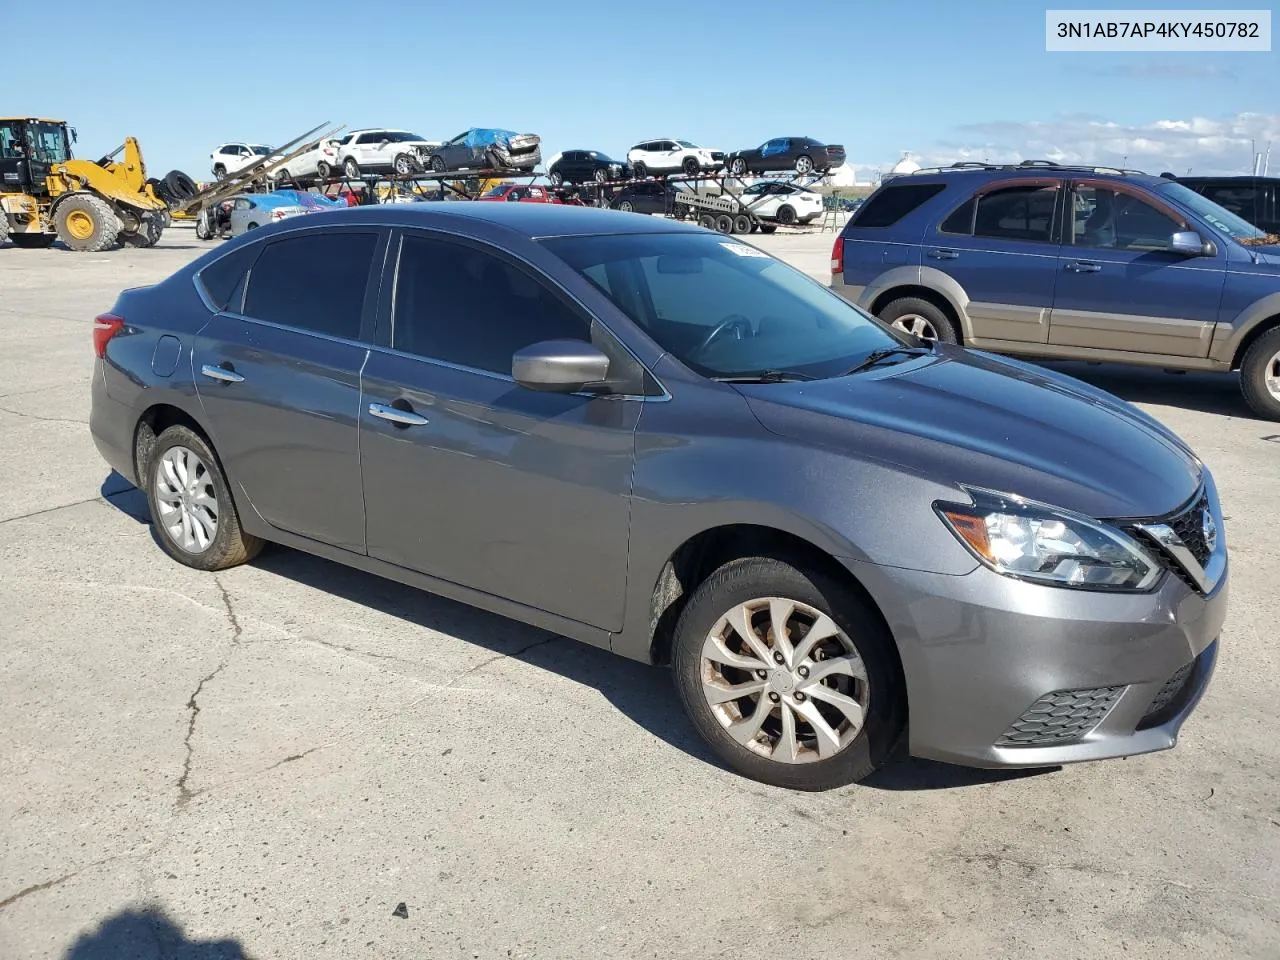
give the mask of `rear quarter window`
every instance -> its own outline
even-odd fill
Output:
[[[261,250],[261,244],[253,243],[239,248],[215,260],[200,271],[197,276],[197,281],[208,299],[217,309],[238,312],[243,298],[243,284],[248,271]]]
[[[860,207],[852,221],[852,225],[860,228],[869,227],[885,227],[895,224],[908,214],[945,189],[945,184],[902,184],[884,187]]]

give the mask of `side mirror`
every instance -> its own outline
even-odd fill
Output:
[[[1172,234],[1168,251],[1189,257],[1212,256],[1216,249],[1211,243],[1204,241],[1196,231],[1179,231]]]
[[[609,359],[602,351],[584,340],[560,339],[536,343],[515,352],[512,362],[512,377],[517,383],[529,389],[552,392],[572,393],[607,380]]]

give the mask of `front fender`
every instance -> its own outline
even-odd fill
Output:
[[[1216,325],[1210,351],[1210,358],[1228,364],[1232,364],[1241,345],[1252,331],[1270,319],[1280,317],[1280,290],[1254,301],[1238,313],[1229,323]]]

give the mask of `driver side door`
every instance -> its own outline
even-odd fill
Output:
[[[626,397],[540,392],[517,385],[511,376],[512,353],[539,341],[565,338],[591,341],[611,356],[610,379],[626,372],[626,356],[610,335],[542,277],[495,247],[431,232],[405,231],[398,255],[388,343],[372,350],[362,373],[360,454],[366,497],[368,555],[449,582],[607,630],[622,628],[634,438],[644,403]]]
[[[1190,257],[1167,250],[1173,232],[1198,229],[1181,214],[1129,185],[1112,181],[1074,181],[1068,201],[1050,322],[1049,343],[1072,347],[1187,357],[1207,357],[1226,279],[1226,266],[1221,243],[1212,257]]]

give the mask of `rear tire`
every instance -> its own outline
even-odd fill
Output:
[[[54,218],[57,236],[69,249],[79,252],[101,252],[115,245],[119,237],[122,224],[115,212],[105,200],[90,194],[78,194],[70,197],[58,205]]]
[[[225,178],[227,175],[227,170],[225,166],[221,164],[213,166],[213,173],[216,179],[220,180]]]
[[[789,205],[785,204],[780,206],[776,214],[776,218],[781,225],[794,225],[797,221],[797,215],[794,208]]]
[[[633,167],[633,175],[635,179],[644,179],[649,175],[646,164],[642,162],[636,162]]]
[[[623,212],[634,212],[634,207],[632,203],[624,200],[618,203],[616,209]]]
[[[318,180],[325,181],[329,180],[332,176],[332,169],[331,165],[324,161],[318,161],[316,169],[316,176]]]
[[[156,541],[170,557],[187,566],[206,571],[216,571],[245,563],[260,552],[265,542],[260,538],[243,532],[225,477],[215,454],[204,438],[186,426],[176,425],[165,430],[152,442],[145,474],[146,492]],[[184,512],[188,514],[187,529],[201,529],[208,539],[206,544],[183,545]],[[184,478],[174,465],[185,461],[190,471]]]
[[[735,158],[730,163],[729,170],[732,176],[741,178],[748,173],[746,161],[742,158]]]
[[[808,175],[814,172],[815,167],[812,158],[806,155],[802,155],[796,159],[795,166],[795,172],[800,175]]]
[[[1267,332],[1253,342],[1242,359],[1239,375],[1242,392],[1249,406],[1258,416],[1270,420],[1280,420],[1280,327]]]
[[[361,175],[361,171],[358,162],[353,158],[349,158],[343,162],[344,174],[350,179],[359,179]]]
[[[556,171],[554,171],[549,174],[549,180],[552,185],[558,187],[564,183],[564,179],[562,174]]]
[[[774,234],[778,229],[776,224],[760,224],[759,230],[763,234]]]
[[[878,318],[897,329],[911,334],[924,341],[938,341],[948,343],[958,343],[959,339],[953,323],[944,311],[931,302],[915,297],[903,297],[892,301],[879,311]]]
[[[860,594],[829,576],[767,556],[737,559],[717,569],[692,594],[676,625],[672,662],[673,678],[686,715],[714,752],[731,768],[747,777],[779,787],[812,791],[840,787],[866,778],[890,757],[905,727],[905,697],[892,637],[877,611]],[[772,623],[773,599],[791,602],[781,606],[787,640],[779,645]],[[743,641],[734,623],[741,622],[755,635],[754,644]],[[806,651],[805,636],[820,628],[825,636]],[[721,690],[742,685],[743,697],[725,700]],[[820,751],[820,726],[837,739]],[[730,659],[746,666],[757,661],[760,670],[732,666]],[[824,679],[808,680],[810,672],[825,671]],[[800,748],[792,755],[786,748],[791,742]]]

